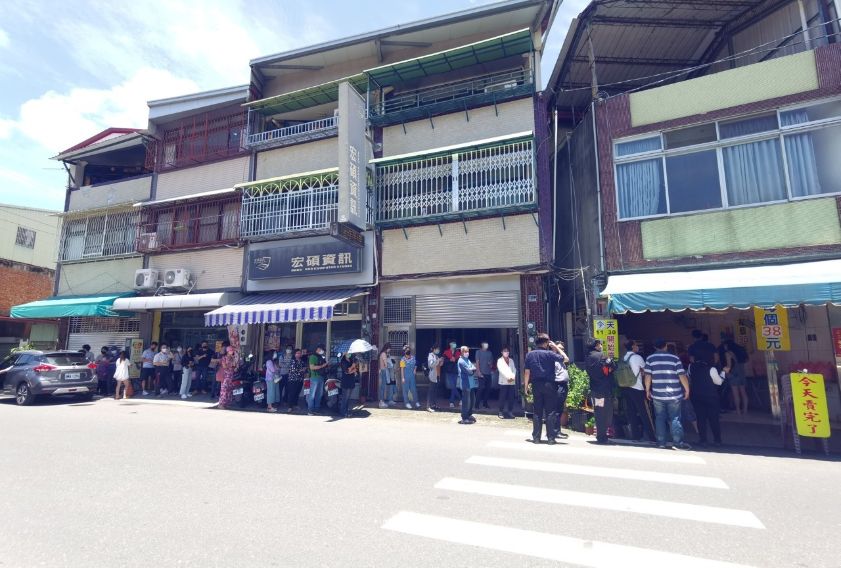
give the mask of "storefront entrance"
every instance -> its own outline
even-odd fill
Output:
[[[160,333],[158,341],[174,348],[180,346],[185,348],[198,346],[206,340],[211,347],[215,345],[217,341],[223,341],[228,339],[228,332],[226,326],[205,327],[204,311],[172,311],[160,313]]]

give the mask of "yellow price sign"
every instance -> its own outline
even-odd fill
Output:
[[[799,373],[791,373],[790,377],[792,389],[795,422],[798,435],[808,437],[828,438],[831,434],[828,409],[823,375],[819,374]]]
[[[755,307],[754,311],[755,325],[757,337],[757,349],[761,351],[790,351],[790,336],[787,312],[786,308],[782,306],[776,306],[772,308],[763,308]]]
[[[595,319],[593,324],[594,326],[594,339],[601,341],[603,346],[603,353],[614,358],[619,358],[618,323],[616,319]]]

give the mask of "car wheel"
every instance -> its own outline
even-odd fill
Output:
[[[29,386],[26,382],[21,382],[17,387],[15,393],[15,400],[17,405],[22,406],[30,405],[35,401],[35,396],[32,392]]]

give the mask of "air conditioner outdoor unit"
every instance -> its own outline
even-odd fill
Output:
[[[155,269],[138,269],[135,273],[135,277],[134,288],[138,290],[152,290],[157,289],[159,280],[159,271]]]
[[[155,250],[159,249],[157,237],[157,233],[141,233],[139,237],[139,246],[140,250]]]
[[[166,288],[189,288],[192,283],[192,276],[190,271],[185,269],[169,269],[164,272],[164,274],[162,286]]]

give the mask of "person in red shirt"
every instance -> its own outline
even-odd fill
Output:
[[[449,404],[449,408],[455,408],[455,403],[460,400],[460,393],[457,387],[458,383],[457,379],[458,375],[458,360],[461,355],[456,342],[451,339],[448,343],[448,347],[443,354],[443,360],[442,373],[445,378],[446,386],[450,389]]]

